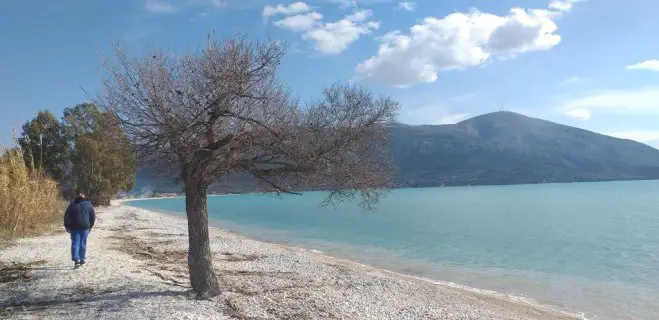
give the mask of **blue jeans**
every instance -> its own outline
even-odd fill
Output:
[[[86,246],[87,240],[89,233],[89,228],[84,230],[71,230],[70,234],[71,236],[71,256],[73,261],[84,261],[86,258]]]

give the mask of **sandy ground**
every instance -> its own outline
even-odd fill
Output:
[[[185,219],[116,204],[109,208],[99,210],[96,227],[91,232],[88,244],[88,265],[75,271],[70,260],[68,235],[64,231],[21,240],[0,252],[0,318],[15,319],[317,319],[576,319],[569,315],[501,297],[428,282],[398,275],[366,266],[299,249],[258,242],[214,228],[210,231],[214,262],[223,291],[222,295],[206,301],[195,300],[189,287],[186,262],[187,228]]]

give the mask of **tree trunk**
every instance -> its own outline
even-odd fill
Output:
[[[197,293],[199,299],[206,299],[220,294],[221,292],[212,263],[212,257],[210,247],[208,224],[207,191],[207,186],[200,183],[194,179],[186,179],[185,183],[186,195],[186,210],[188,223],[189,243],[188,263],[191,283],[192,287]]]

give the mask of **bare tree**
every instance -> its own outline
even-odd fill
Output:
[[[284,48],[276,41],[252,43],[239,35],[223,41],[209,39],[209,48],[179,56],[155,49],[142,56],[130,57],[118,48],[116,60],[104,63],[100,103],[120,119],[126,132],[135,144],[142,160],[157,161],[167,160],[167,164],[173,165],[185,186],[189,239],[188,262],[192,287],[202,299],[219,294],[220,290],[212,264],[208,230],[207,189],[211,183],[235,174],[247,174],[255,177],[260,191],[292,193],[302,190],[321,189],[328,191],[327,202],[360,196],[362,204],[368,207],[377,200],[381,193],[392,181],[393,169],[387,153],[388,136],[385,126],[395,120],[398,103],[386,97],[376,97],[365,88],[338,84],[325,89],[321,98],[302,108],[277,78],[277,69],[284,54]]]

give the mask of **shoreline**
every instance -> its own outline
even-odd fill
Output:
[[[0,284],[0,289],[4,294],[0,299],[0,316],[15,319],[87,319],[92,318],[115,319],[182,319],[392,319],[582,319],[580,316],[496,294],[469,290],[463,287],[397,273],[301,248],[258,241],[215,227],[210,227],[211,247],[214,265],[223,294],[209,300],[195,300],[190,291],[187,266],[187,229],[185,218],[125,205],[120,201],[114,201],[112,207],[98,209],[97,224],[91,232],[88,244],[88,265],[73,271],[68,250],[68,235],[62,231],[19,240],[12,246],[0,251],[0,275],[7,276]]]
[[[444,184],[418,185],[413,186],[405,185],[396,186],[388,188],[388,190],[413,189],[449,188],[478,187],[505,187],[528,186],[535,186],[573,184],[588,184],[611,183],[619,182],[622,183],[631,183],[644,182],[659,181],[659,178],[630,178],[628,179],[598,180],[563,181],[535,182],[504,184],[450,184],[448,185]],[[153,200],[151,199],[173,198],[185,198],[184,194],[173,196],[154,197],[142,198],[133,198],[115,199],[112,201]],[[242,192],[219,194],[208,193],[208,196],[230,196],[239,195],[264,194],[261,192],[251,191],[249,192]],[[301,193],[310,192],[323,192],[323,190],[302,190]]]
[[[171,199],[175,199],[180,198],[185,199],[185,195],[179,195],[175,196],[152,197],[137,198],[133,198],[115,199],[111,200],[112,205],[123,205],[130,206],[125,204],[127,202],[137,201],[150,200]],[[245,194],[209,194],[208,197],[221,197],[230,196],[247,195]]]
[[[282,244],[265,240],[261,240],[253,239],[246,235],[239,232],[222,228],[209,223],[209,228],[220,232],[224,232],[249,241],[256,241],[268,246],[273,246],[285,248],[285,249],[306,252],[326,258],[335,260],[345,264],[352,265],[359,268],[372,269],[390,276],[404,279],[410,281],[416,281],[440,286],[444,286],[466,291],[477,294],[490,296],[494,298],[512,301],[528,305],[532,307],[538,307],[561,313],[576,319],[588,320],[583,314],[567,311],[555,306],[542,304],[531,298],[513,295],[499,292],[492,290],[478,288],[462,285],[457,283],[406,274],[380,267],[378,267],[352,260],[335,256],[323,251],[313,249],[309,249],[294,245]],[[120,205],[147,211],[181,220],[182,223],[187,223],[187,218],[152,209],[146,209],[132,206],[126,203],[135,200],[154,200],[166,198],[184,198],[184,196],[174,196],[169,197],[115,200]],[[226,194],[224,195],[208,195],[211,196],[232,196],[240,194]]]
[[[223,228],[216,225],[211,221],[209,221],[209,229],[214,229],[219,232],[227,233],[248,241],[255,241],[267,246],[279,247],[288,250],[299,251],[321,256],[328,259],[332,259],[347,265],[352,265],[359,268],[372,269],[394,277],[402,278],[411,281],[418,281],[435,285],[444,286],[467,291],[477,294],[487,295],[495,298],[511,300],[531,306],[544,308],[576,317],[583,320],[589,320],[581,314],[564,310],[555,306],[540,303],[531,298],[498,292],[498,291],[473,287],[464,285],[458,283],[407,274],[372,265],[333,255],[325,251],[288,244],[284,244],[270,241],[266,239],[255,239],[241,232]],[[187,223],[186,217],[152,209],[147,209],[131,206],[122,202],[121,205],[170,217],[181,220],[181,223]],[[156,200],[161,198],[149,198],[143,200]],[[230,195],[212,195],[215,196],[232,196]],[[182,197],[167,197],[170,198],[184,198]]]

